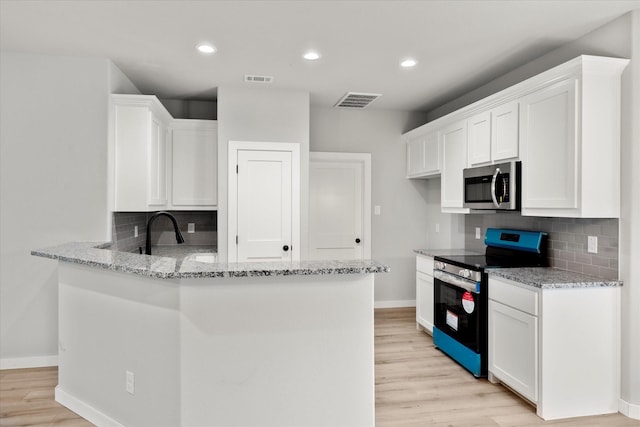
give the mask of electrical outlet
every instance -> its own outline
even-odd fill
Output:
[[[475,227],[475,239],[481,239],[481,228],[479,227]]]
[[[438,233],[440,232],[440,225],[441,224],[437,223],[435,225],[435,232]]]
[[[136,239],[139,235],[139,232],[137,224],[135,227],[134,225],[134,237],[136,237]]]
[[[374,215],[379,215],[377,216],[381,215],[381,206],[379,205],[375,205],[374,208]]]
[[[588,242],[587,240],[588,247],[587,249],[588,253],[592,253],[597,254],[598,252],[598,243],[597,236],[588,236]]]
[[[126,371],[126,379],[125,388],[127,392],[133,395],[135,394],[135,380],[134,373],[130,371]]]
[[[188,228],[187,233],[195,233],[195,223],[188,223]]]

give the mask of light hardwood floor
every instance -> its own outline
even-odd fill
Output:
[[[434,347],[430,336],[415,329],[415,309],[379,309],[375,311],[376,397],[376,427],[433,426],[523,426],[560,425],[564,427],[607,427],[640,426],[640,422],[617,414],[546,422],[537,417],[533,408],[499,385],[494,385],[483,379],[476,379]],[[0,371],[0,426],[55,426],[88,427],[93,425],[54,401],[54,388],[57,383],[57,367]]]
[[[432,426],[529,426],[552,425],[583,427],[587,426],[596,427],[640,426],[640,421],[627,418],[620,414],[592,417],[585,417],[546,422],[536,416],[534,408],[500,385],[493,385],[485,379],[477,379],[434,347],[431,337],[423,332],[416,330],[415,309],[380,309],[375,311],[375,329],[376,427]]]

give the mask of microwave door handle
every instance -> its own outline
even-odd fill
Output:
[[[500,203],[497,201],[496,194],[496,188],[497,178],[498,176],[501,172],[499,168],[496,168],[496,169],[493,175],[491,183],[491,195],[493,202],[496,207],[500,207]]]

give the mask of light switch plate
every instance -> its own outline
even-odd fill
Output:
[[[475,227],[475,239],[481,239],[481,228],[479,227]]]

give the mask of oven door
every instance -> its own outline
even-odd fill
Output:
[[[484,332],[483,319],[487,317],[482,303],[481,284],[440,270],[434,270],[434,323],[437,328],[461,344],[478,353],[483,353],[483,338]]]

